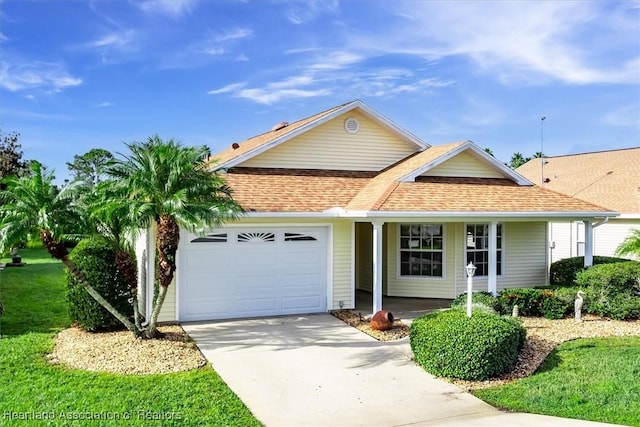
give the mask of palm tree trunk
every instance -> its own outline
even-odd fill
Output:
[[[157,324],[159,315],[167,293],[167,287],[160,285],[158,294],[151,314],[150,321],[145,331],[145,338],[155,338],[160,335],[157,329]]]
[[[156,247],[158,258],[157,266],[158,272],[157,279],[158,281],[159,293],[154,303],[150,321],[145,334],[149,339],[158,336],[157,327],[157,320],[166,296],[167,289],[173,280],[176,267],[176,255],[180,237],[178,225],[174,218],[168,215],[163,215],[158,219],[158,223],[156,239]]]

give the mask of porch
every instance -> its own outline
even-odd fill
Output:
[[[398,297],[383,296],[382,307],[393,314],[394,318],[405,321],[408,323],[412,320],[425,314],[436,310],[449,308],[452,301],[451,299]],[[357,290],[355,307],[352,311],[356,313],[360,313],[364,316],[371,315],[371,309],[373,302],[373,297],[371,292],[363,290]]]

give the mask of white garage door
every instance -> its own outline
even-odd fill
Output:
[[[179,319],[185,321],[235,318],[320,312],[326,311],[327,290],[327,229],[322,227],[276,228],[253,228],[232,228],[216,230],[202,237],[191,236],[181,241],[179,257],[178,283],[179,289]]]

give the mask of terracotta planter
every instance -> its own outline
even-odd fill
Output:
[[[372,328],[381,331],[385,331],[393,328],[394,318],[393,314],[385,310],[381,310],[374,314],[371,320],[370,325]]]

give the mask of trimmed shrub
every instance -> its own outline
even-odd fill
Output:
[[[640,318],[640,262],[627,260],[618,263],[594,266],[577,274],[576,282],[586,290],[587,311],[605,317],[621,320],[635,318]]]
[[[526,335],[526,330],[517,319],[479,312],[474,312],[471,318],[467,318],[466,313],[455,308],[447,311],[430,313],[413,321],[410,330],[410,343],[416,362],[433,375],[468,380],[482,380],[498,376],[511,370],[516,364],[519,351],[523,346]]]
[[[472,304],[480,304],[484,306],[489,307],[497,313],[502,313],[502,307],[499,299],[491,294],[490,292],[484,291],[478,291],[476,292],[472,292]],[[467,294],[466,292],[460,295],[459,295],[452,301],[451,306],[453,308],[461,308],[462,310],[466,310],[467,298]]]
[[[578,257],[566,258],[552,263],[550,267],[550,283],[552,287],[569,286],[575,286],[576,284],[575,279],[578,272],[585,270],[584,265],[584,256]],[[593,265],[606,264],[628,261],[627,259],[622,258],[599,256],[593,256]]]
[[[116,268],[115,251],[103,238],[90,238],[81,241],[69,254],[70,259],[84,274],[89,284],[121,313],[128,317],[133,318],[133,307],[129,301],[131,296],[128,286],[123,276]],[[76,278],[67,271],[67,297],[70,319],[81,328],[91,332],[116,330],[125,328],[117,319],[89,295]]]
[[[573,315],[574,311],[574,304],[577,296],[577,292],[581,290],[584,292],[584,289],[580,287],[562,287],[553,290],[555,297],[564,303],[567,309],[565,316]],[[583,304],[582,312],[584,313],[588,312],[588,299],[585,298]]]
[[[557,297],[554,290],[548,289],[518,288],[502,290],[498,296],[505,314],[509,314],[513,309],[514,305],[518,305],[520,315],[528,317],[544,317],[550,319],[559,319],[564,317],[570,310],[573,304]]]

